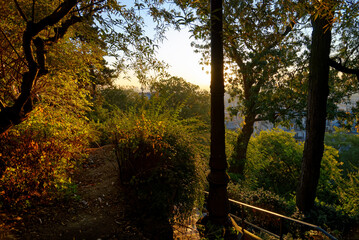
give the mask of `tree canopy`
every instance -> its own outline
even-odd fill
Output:
[[[154,57],[156,43],[144,34],[144,22],[138,11],[137,4],[128,7],[116,1],[88,1],[64,0],[59,2],[47,1],[1,1],[1,19],[5,20],[0,23],[1,72],[0,107],[0,132],[5,132],[10,128],[26,119],[34,106],[44,93],[51,93],[46,89],[48,80],[52,78],[67,79],[62,83],[74,86],[86,85],[95,78],[89,76],[101,72],[105,75],[106,64],[103,59],[107,54],[116,57],[116,66],[118,70],[124,70],[136,66],[137,76],[142,80],[151,65],[154,68],[162,68],[163,64]],[[159,36],[166,26],[162,24],[161,19],[171,20],[167,11],[158,8],[159,2],[144,1],[141,7],[147,6],[158,24]],[[56,89],[61,91],[62,87]]]
[[[153,95],[157,95],[162,98],[167,100],[167,107],[169,108],[176,109],[180,108],[179,116],[184,119],[189,118],[197,118],[209,124],[210,120],[210,97],[209,93],[205,90],[201,90],[198,86],[191,83],[187,82],[182,78],[176,77],[171,77],[169,78],[160,80],[151,84],[150,89]]]

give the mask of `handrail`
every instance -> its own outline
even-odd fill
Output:
[[[267,233],[269,235],[273,236],[277,238],[280,238],[280,236],[267,230],[256,225],[245,220],[244,221],[243,219],[244,223],[253,227],[260,230],[261,231]],[[240,220],[242,220],[241,218],[235,215],[230,213],[229,215],[235,219]]]
[[[242,206],[257,210],[261,212],[263,212],[273,216],[279,217],[280,219],[284,219],[290,221],[295,222],[299,224],[307,226],[312,228],[323,233],[324,234],[332,240],[337,240],[337,238],[336,238],[330,234],[320,227],[316,225],[312,224],[296,219],[277,213],[264,209],[254,206],[241,202],[231,199],[227,199],[229,200],[229,202]],[[257,228],[257,226],[253,225],[255,224],[249,224],[251,225]],[[208,196],[209,193],[205,191],[204,191]],[[230,215],[232,215],[238,218],[238,217],[232,214]],[[262,229],[260,228],[258,228],[258,229]],[[267,232],[267,231],[268,230],[264,231]],[[282,236],[279,237],[282,238]]]

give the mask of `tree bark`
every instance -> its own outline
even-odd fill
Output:
[[[320,169],[324,148],[324,138],[326,122],[326,117],[327,113],[326,109],[329,90],[328,81],[329,83],[329,60],[331,37],[331,30],[327,27],[330,26],[330,20],[319,17],[312,20],[312,27],[313,25],[311,52],[309,67],[310,72],[307,105],[306,136],[302,162],[301,173],[296,195],[296,204],[300,211],[307,212],[313,208],[314,206],[316,191],[320,174]]]
[[[211,0],[211,129],[210,164],[210,172],[208,176],[209,188],[209,194],[207,202],[209,214],[209,218],[213,224],[226,225],[228,221],[229,205],[228,201],[227,186],[229,179],[226,172],[227,166],[225,151],[225,136],[224,113],[224,89],[223,66],[223,55],[222,12],[222,0]]]
[[[251,136],[254,130],[255,116],[253,115],[247,115],[244,120],[244,124],[242,129],[237,138],[235,148],[234,162],[231,163],[230,168],[230,172],[235,173],[237,173],[243,176],[244,176],[245,162],[246,164],[247,154],[247,150],[250,139]]]

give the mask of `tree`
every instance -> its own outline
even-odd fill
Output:
[[[201,120],[206,123],[210,123],[210,97],[209,93],[205,90],[201,90],[198,86],[185,81],[183,78],[175,77],[170,77],[170,78],[157,81],[151,84],[150,89],[152,93],[158,96],[167,100],[167,106],[172,109],[180,109],[179,117],[184,119],[189,118],[197,118]]]
[[[35,0],[33,3],[32,12],[20,5],[22,2],[15,1],[11,3],[6,4],[7,8],[6,14],[15,14],[10,7],[17,9],[17,12],[24,22],[21,24],[22,38],[23,57],[7,38],[7,31],[14,32],[18,31],[13,29],[6,30],[2,30],[2,34],[16,53],[20,61],[24,64],[18,77],[22,77],[19,95],[16,96],[12,104],[8,105],[2,100],[0,116],[0,133],[4,132],[14,125],[23,121],[33,109],[34,102],[36,98],[33,88],[35,81],[48,73],[45,57],[46,49],[55,43],[65,35],[70,26],[81,21],[83,17],[69,12],[77,5],[77,1],[69,0],[63,2],[52,12],[40,18],[40,20],[35,19],[35,14],[39,14],[35,10]],[[86,16],[98,6],[92,4],[83,6],[85,10],[78,12]],[[39,33],[53,25],[57,25],[53,30],[52,36],[45,36]]]
[[[95,65],[103,60],[104,50],[111,50],[114,56],[118,58],[118,68],[135,67],[129,63],[129,58],[142,67],[139,74],[143,77],[150,65],[162,66],[159,62],[154,59],[155,46],[153,41],[144,35],[143,24],[143,18],[136,13],[137,6],[127,7],[114,1],[64,0],[59,2],[47,1],[26,1],[15,0],[1,2],[1,19],[6,19],[0,23],[1,63],[0,122],[0,133],[6,132],[9,128],[20,123],[25,120],[33,109],[35,103],[39,97],[38,89],[44,82],[45,76],[52,75],[52,69],[56,67],[58,62],[50,61],[57,58],[54,50],[62,52],[69,51],[75,56],[81,54],[93,57],[97,62],[86,62],[87,74],[78,75],[76,79],[86,78],[91,69],[96,69]],[[151,6],[150,10],[159,22],[168,11],[160,11],[157,7],[159,3],[146,2],[146,6]],[[85,50],[80,48],[91,42],[95,47]],[[59,48],[60,41],[69,47],[65,49]],[[66,63],[65,59],[58,59],[62,63]],[[85,61],[90,59],[80,59]],[[168,21],[172,20],[168,17]]]
[[[303,212],[307,212],[313,208],[315,199],[318,182],[320,174],[320,169],[324,146],[324,140],[327,112],[327,104],[329,92],[329,67],[335,63],[330,59],[332,35],[332,30],[335,12],[339,10],[344,1],[327,1],[326,3],[316,2],[311,6],[314,9],[311,17],[313,30],[309,70],[310,72],[309,79],[307,107],[306,134],[306,139],[304,148],[300,179],[296,195],[296,200],[298,208]]]
[[[210,159],[209,164],[210,168],[210,172],[208,176],[209,188],[209,195],[207,200],[209,215],[209,219],[214,223],[223,226],[228,224],[229,203],[228,200],[227,186],[229,179],[226,172],[227,166],[225,151],[225,137],[224,114],[224,89],[223,66],[223,25],[222,0],[211,0],[211,60],[211,136]]]
[[[322,156],[324,149],[324,139],[326,116],[327,99],[329,94],[329,59],[331,39],[331,29],[325,27],[329,25],[331,20],[326,17],[317,17],[316,19],[312,19],[312,24],[313,28],[312,37],[311,53],[309,69],[310,73],[309,77],[307,118],[306,123],[306,137],[303,155],[302,168],[297,191],[297,205],[301,211],[307,211],[313,206],[320,173],[320,167]]]
[[[233,163],[230,167],[230,171],[243,174],[248,143],[254,129],[254,123],[258,121],[269,121],[274,122],[296,117],[300,119],[304,103],[304,94],[303,83],[298,83],[302,77],[306,58],[304,51],[301,57],[299,53],[303,42],[294,37],[299,37],[295,22],[301,16],[301,12],[292,13],[287,9],[296,8],[296,4],[288,1],[284,3],[277,1],[266,1],[262,2],[254,1],[225,1],[224,14],[224,45],[226,64],[226,78],[228,82],[227,89],[232,98],[238,100],[238,104],[230,109],[231,113],[235,116],[239,115],[243,116],[243,125],[238,135]],[[195,45],[198,51],[202,52],[204,65],[209,61],[208,28],[208,7],[204,1],[195,1],[189,4],[196,10],[197,19],[199,23],[192,28],[194,38],[203,42]]]
[[[350,134],[347,129],[342,129],[336,128],[334,133],[325,133],[325,144],[331,146],[335,148],[339,151],[339,161],[343,163],[342,168],[344,177],[351,173],[358,171],[355,166],[359,166],[359,136],[356,134]]]

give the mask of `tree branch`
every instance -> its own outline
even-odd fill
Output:
[[[335,60],[330,58],[329,61],[329,65],[339,71],[344,73],[351,74],[355,74],[358,80],[359,80],[359,69],[355,69],[349,68],[345,66],[344,66],[340,63],[336,62]]]
[[[0,100],[0,110],[6,109],[4,108],[6,107],[4,103]]]
[[[5,33],[1,28],[0,26],[0,29],[1,33],[2,33],[9,44],[19,58],[19,59],[23,61],[23,64],[24,62],[26,66],[27,64],[24,60],[20,55],[12,44],[10,40],[8,38]]]
[[[32,7],[32,21],[35,22],[35,2],[37,1],[33,0]]]
[[[64,0],[56,10],[36,23],[32,20],[28,21],[25,15],[16,0],[14,0],[19,13],[26,22],[26,28],[22,37],[22,45],[28,68],[28,71],[22,74],[22,80],[20,94],[16,99],[12,107],[8,106],[0,110],[0,133],[6,132],[10,128],[15,125],[18,124],[26,119],[33,108],[34,104],[32,93],[34,83],[38,77],[46,74],[45,63],[45,56],[44,41],[39,37],[35,39],[33,38],[43,30],[49,26],[52,26],[56,24],[68,15],[71,10],[78,2],[78,0]],[[59,37],[63,37],[67,30],[73,23],[73,17],[63,23],[69,26],[63,27],[61,33],[56,34],[56,41]],[[34,51],[31,47],[33,42],[37,50],[35,50],[37,63],[33,57]]]
[[[40,20],[39,22],[31,24],[31,37],[33,37],[37,35],[37,34],[48,26],[53,26],[66,16],[77,3],[79,1],[75,0],[65,0],[56,10],[49,15]]]
[[[77,7],[75,11],[74,9],[71,13],[73,12],[77,12],[80,16],[80,12],[86,9],[90,8],[89,13],[92,14],[94,12],[96,12],[103,9],[104,7],[105,6],[95,8],[96,5],[102,5],[100,4],[106,1],[104,0],[100,0],[96,2],[91,1],[93,2],[92,3],[84,6],[80,8]]]
[[[39,37],[37,37],[37,38],[33,40],[34,44],[36,48],[36,55],[38,67],[40,68],[39,76],[46,74],[48,71],[46,70],[45,61],[45,45],[43,39],[42,39]]]
[[[76,23],[81,22],[83,18],[73,15],[72,14],[71,18],[66,20],[61,26],[61,27],[54,28],[55,34],[56,35],[45,40],[45,43],[48,45],[55,43],[64,36],[69,28]]]
[[[18,11],[23,19],[24,19],[25,22],[28,22],[26,15],[25,15],[20,6],[17,0],[14,0],[14,2]]]

